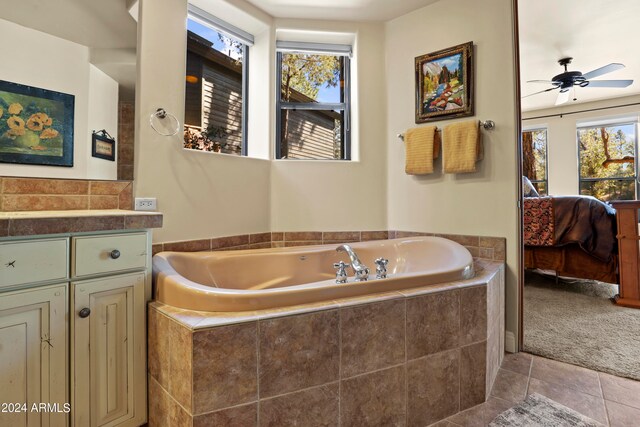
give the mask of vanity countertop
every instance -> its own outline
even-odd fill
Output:
[[[163,217],[161,212],[121,210],[76,210],[54,211],[30,211],[0,212],[0,237],[25,236],[85,232],[158,228],[162,227]]]

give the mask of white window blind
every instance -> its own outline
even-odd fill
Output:
[[[335,44],[317,43],[286,41],[277,40],[276,43],[276,51],[286,53],[303,53],[312,54],[331,55],[352,57],[352,45]]]
[[[212,27],[221,33],[242,43],[248,46],[254,46],[254,39],[253,35],[235,26],[224,21],[201,9],[189,3],[188,8],[188,15],[190,18]]]

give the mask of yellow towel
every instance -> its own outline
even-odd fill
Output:
[[[476,162],[482,159],[483,154],[482,149],[482,144],[479,123],[477,120],[473,120],[445,126],[443,130],[443,169],[445,173],[467,173],[476,171]]]
[[[406,152],[405,173],[411,175],[421,175],[433,173],[433,160],[439,156],[440,140],[436,126],[429,126],[425,127],[413,128],[406,131],[405,136],[405,146]]]

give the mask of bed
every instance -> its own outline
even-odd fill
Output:
[[[597,280],[610,283],[618,283],[616,224],[615,210],[610,206],[590,196],[556,196],[552,197],[524,197],[524,222],[525,268],[532,269],[554,270],[558,275],[572,277]]]

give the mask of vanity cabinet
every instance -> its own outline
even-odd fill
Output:
[[[67,350],[68,346],[66,318],[67,310],[67,283],[57,285],[40,287],[33,289],[10,292],[0,294],[0,406],[0,426],[5,427],[39,426],[62,427],[68,424],[65,406],[68,402],[67,393],[68,375]],[[42,403],[54,404],[45,410],[33,406]]]
[[[72,282],[73,297],[72,308],[74,376],[73,394],[75,426],[138,426],[145,422],[144,405],[137,407],[136,402],[144,402],[146,385],[145,364],[144,291],[145,273],[135,273],[99,279]]]
[[[18,240],[0,239],[0,382],[0,402],[25,405],[26,410],[0,414],[0,427],[68,427],[136,427],[144,424],[147,418],[146,397],[146,299],[150,292],[151,232],[138,230],[133,232],[87,233],[69,234],[43,238],[32,237]],[[33,403],[58,404],[55,410],[33,411]]]

